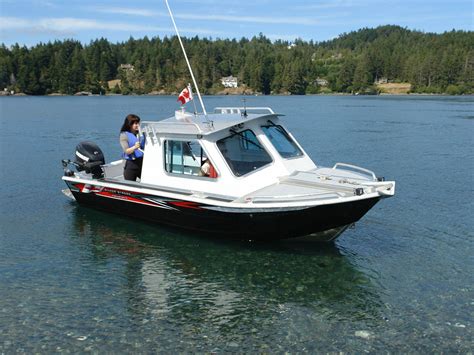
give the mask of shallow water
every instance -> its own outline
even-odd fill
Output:
[[[107,351],[294,352],[472,352],[474,336],[473,247],[474,98],[470,97],[417,96],[345,97],[306,96],[302,97],[247,97],[249,106],[270,106],[276,111],[286,114],[285,123],[318,165],[330,166],[339,161],[361,165],[397,182],[397,195],[376,205],[354,228],[347,230],[333,246],[290,241],[266,244],[216,240],[88,209],[68,201],[59,191],[64,188],[60,159],[72,158],[75,145],[84,139],[98,142],[109,161],[119,158],[118,131],[124,116],[132,111],[146,120],[167,117],[177,105],[174,97],[1,97],[0,166],[0,352]],[[241,106],[240,97],[207,97],[206,106]]]

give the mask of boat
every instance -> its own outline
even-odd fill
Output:
[[[64,160],[65,173],[62,177],[75,200],[80,204],[141,219],[218,236],[254,240],[269,240],[310,236],[319,241],[331,241],[363,216],[380,200],[395,195],[395,182],[379,178],[372,171],[349,164],[337,163],[332,168],[317,166],[281,121],[283,116],[266,107],[219,107],[209,114],[195,114],[178,110],[172,117],[159,121],[143,121],[141,129],[146,140],[141,181],[128,181],[123,178],[123,159],[105,164],[100,148],[92,142],[83,142],[76,147],[76,161]],[[215,169],[214,177],[204,175],[200,168],[207,159]],[[72,171],[68,167],[72,163],[78,171]]]
[[[269,107],[216,107],[212,113],[207,113],[170,9],[168,6],[203,112],[187,112],[183,106],[169,117],[158,121],[142,121],[141,133],[145,138],[143,165],[140,181],[128,181],[123,178],[124,160],[106,163],[100,147],[92,142],[82,142],[76,147],[75,160],[63,159],[64,174],[62,178],[67,185],[66,193],[80,204],[107,211],[222,238],[233,238],[249,240],[273,240],[293,238],[308,238],[320,241],[333,241],[345,230],[359,220],[379,201],[395,194],[395,181],[386,181],[367,169],[344,163],[337,163],[331,167],[317,166],[283,123],[283,115],[275,112]]]

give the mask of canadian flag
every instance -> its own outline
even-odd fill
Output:
[[[183,105],[192,100],[193,98],[191,87],[189,84],[185,89],[182,90],[178,97],[178,100],[176,101],[180,101],[182,105]]]

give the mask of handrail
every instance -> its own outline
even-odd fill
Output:
[[[261,110],[266,110],[271,114],[275,114],[275,112],[269,107],[218,107],[214,108],[214,113],[233,113],[234,110],[236,114],[240,114],[244,111]],[[229,111],[231,112],[226,112]]]
[[[374,181],[377,181],[377,178],[374,172],[370,170],[357,166],[349,164],[339,162],[335,164],[332,169],[337,169],[339,166],[346,167],[363,172],[372,177]]]
[[[260,196],[250,197],[249,202],[257,203],[274,202],[294,202],[312,200],[329,199],[345,197],[344,195],[338,192],[325,192],[321,193],[316,193],[304,195],[299,195],[277,196]]]
[[[197,131],[197,133],[202,133],[203,131],[197,122],[193,122],[177,121],[173,122],[161,121],[142,121],[142,125],[144,130],[148,125],[151,129],[155,128],[157,129],[157,133],[160,133],[159,127],[162,126],[162,127],[179,125],[182,126],[194,127]]]

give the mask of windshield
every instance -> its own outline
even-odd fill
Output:
[[[284,158],[292,158],[304,155],[295,142],[283,128],[283,126],[271,124],[273,125],[261,126],[264,133],[269,139],[280,155]]]
[[[246,131],[239,132],[231,131],[232,135],[218,141],[217,145],[222,154],[234,175],[241,176],[253,171],[272,162],[270,155],[266,151],[258,140],[254,133],[250,130],[244,130]]]

